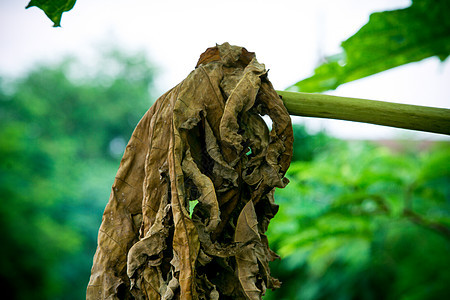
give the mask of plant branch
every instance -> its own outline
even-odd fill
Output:
[[[450,240],[450,229],[444,225],[437,222],[433,222],[428,220],[424,218],[420,215],[416,213],[411,210],[405,208],[403,212],[403,216],[404,216],[410,221],[424,228],[435,231],[445,237],[445,238]]]
[[[276,91],[281,96],[288,111],[291,115],[313,117],[337,119],[343,120],[360,122],[421,131],[450,135],[450,109],[421,106],[355,98],[343,97],[320,94],[306,93],[283,91]]]

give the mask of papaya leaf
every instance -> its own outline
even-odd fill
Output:
[[[50,20],[54,23],[53,27],[60,27],[61,18],[63,13],[69,11],[74,7],[76,0],[31,0],[26,8],[35,6],[43,10]]]
[[[450,53],[450,20],[447,15],[450,10],[450,2],[445,0],[432,1],[426,0],[414,0],[410,7],[403,9],[372,13],[367,23],[356,33],[341,44],[343,49],[342,53],[327,57],[327,62],[317,67],[313,76],[300,81],[289,88],[303,92],[321,92],[336,89],[339,85],[375,74],[405,64],[422,60],[426,58],[436,56],[443,62]]]
[[[127,146],[114,182],[110,198],[104,213],[89,285],[87,289],[87,299],[214,299],[243,299],[260,300],[267,289],[279,288],[281,283],[270,275],[269,262],[279,258],[270,248],[265,233],[271,220],[278,211],[273,194],[276,187],[284,187],[288,181],[284,176],[292,158],[293,133],[290,116],[267,77],[265,66],[257,61],[254,54],[243,48],[225,43],[208,49],[201,55],[196,68],[185,80],[156,100],[138,124]],[[274,127],[269,131],[260,114],[268,114]],[[197,203],[190,213],[190,202]]]

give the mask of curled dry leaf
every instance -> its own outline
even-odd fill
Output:
[[[278,257],[269,247],[265,232],[271,218],[276,214],[278,207],[274,202],[273,195],[275,187],[284,187],[288,182],[284,175],[291,161],[293,137],[290,116],[268,79],[264,65],[257,62],[254,54],[242,48],[225,43],[208,49],[202,54],[195,70],[182,82],[159,98],[139,122],[128,144],[118,171],[99,231],[98,244],[87,292],[87,299],[260,299],[267,288],[273,289],[280,287],[280,282],[270,276],[268,262]],[[270,132],[261,116],[268,115],[273,122]],[[196,202],[194,209],[188,208]]]

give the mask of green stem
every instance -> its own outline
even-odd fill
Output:
[[[320,94],[280,91],[276,92],[281,96],[288,111],[291,115],[313,117],[337,119],[343,120],[360,122],[421,131],[445,134],[450,136],[450,109],[420,106],[354,98],[343,97]]]

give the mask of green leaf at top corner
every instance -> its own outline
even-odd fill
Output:
[[[69,11],[74,7],[76,0],[31,0],[26,7],[27,8],[35,6],[39,8],[44,11],[48,18],[54,23],[53,27],[60,27],[61,18],[63,13]]]
[[[447,15],[450,8],[450,2],[446,0],[413,0],[411,6],[400,9],[374,13],[370,15],[369,21],[352,36],[342,42],[342,52],[337,55],[327,57],[326,62],[316,68],[313,75],[294,84],[299,92],[322,92],[335,89],[342,84],[369,76],[409,63],[418,61],[435,56],[444,61],[450,54],[450,20]]]

